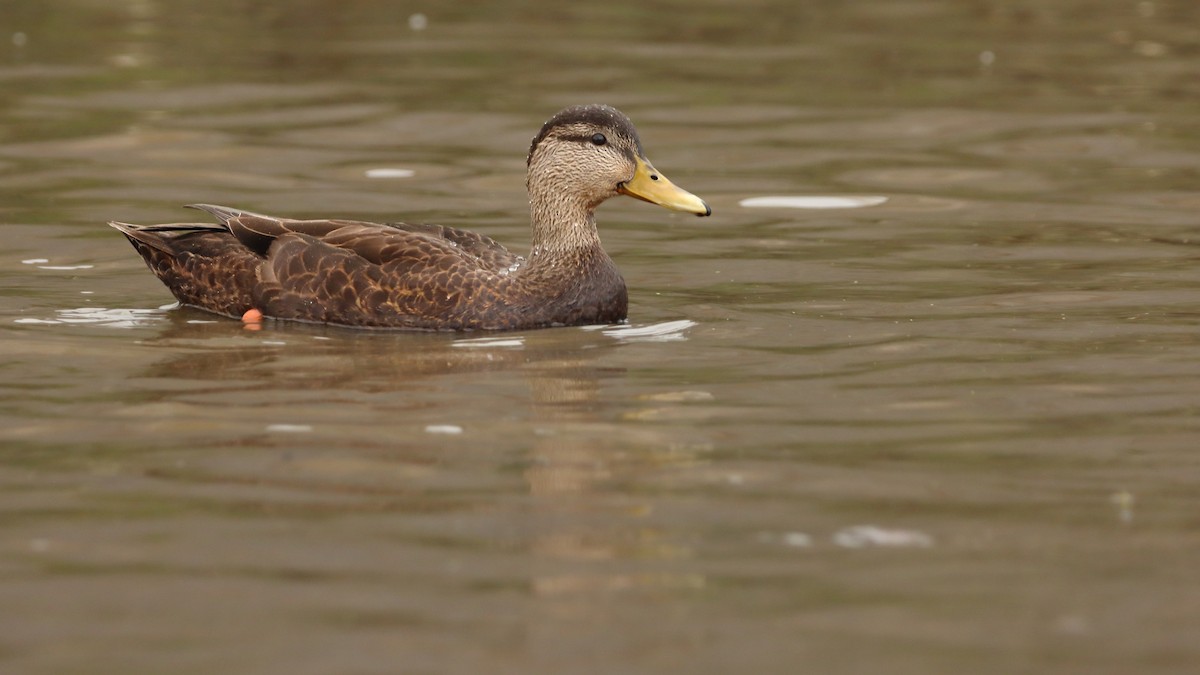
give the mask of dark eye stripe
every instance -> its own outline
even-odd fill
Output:
[[[557,137],[561,140],[573,142],[588,143],[598,145],[606,145],[608,141],[607,137],[601,133],[596,133],[588,136],[580,135],[563,135]]]

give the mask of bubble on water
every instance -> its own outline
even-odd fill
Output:
[[[1168,47],[1162,42],[1148,41],[1139,41],[1134,44],[1133,51],[1140,56],[1155,58],[1165,56],[1168,52]]]
[[[278,424],[271,424],[266,427],[266,432],[281,433],[309,433],[315,428],[311,425],[301,424],[292,424],[280,423]]]
[[[765,532],[758,535],[757,538],[760,542],[768,544],[777,544],[792,548],[807,548],[812,546],[813,540],[811,536],[806,533],[795,531],[778,534]]]
[[[929,535],[915,530],[887,529],[871,525],[860,525],[842,529],[833,535],[833,540],[836,545],[846,548],[889,547],[928,547],[933,545],[933,539]]]
[[[875,195],[860,196],[816,195],[808,196],[768,196],[748,198],[739,201],[739,205],[745,208],[784,208],[807,209],[838,209],[861,208],[879,205],[888,201],[888,197]]]
[[[979,61],[982,66],[987,67],[992,66],[996,59],[995,53],[989,50],[985,50],[979,54]]]
[[[796,548],[803,548],[812,545],[812,538],[807,534],[800,532],[787,532],[781,538],[781,542],[786,546]]]
[[[13,33],[11,37],[11,41],[14,47],[21,48],[27,45],[28,41],[28,37],[26,33],[18,31]]]
[[[1126,524],[1133,522],[1133,511],[1135,500],[1134,494],[1126,490],[1121,490],[1111,495],[1110,500],[1117,508],[1119,521]]]
[[[414,13],[408,17],[408,21],[407,22],[410,29],[414,31],[422,31],[428,27],[428,19],[426,15],[422,13]]]
[[[366,177],[374,179],[387,179],[408,178],[415,175],[415,171],[410,169],[386,167],[375,168],[369,169],[364,172]]]
[[[442,424],[444,425],[428,425],[423,429],[427,433],[433,434],[456,435],[463,433],[463,428],[456,425]]]

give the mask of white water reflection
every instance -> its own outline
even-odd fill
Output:
[[[314,426],[305,424],[293,424],[277,423],[266,426],[266,432],[279,433],[309,433],[313,431]]]
[[[933,538],[925,533],[913,530],[893,529],[886,529],[871,525],[861,525],[850,527],[840,530],[833,535],[833,540],[836,545],[846,548],[889,547],[912,547],[925,548],[933,545]]]
[[[82,324],[101,325],[117,328],[131,328],[152,325],[162,320],[166,310],[174,307],[174,304],[158,309],[136,309],[89,307],[58,310],[54,318],[40,318],[26,317],[15,319],[13,323],[50,325],[65,324]]]
[[[497,347],[518,348],[523,347],[525,338],[521,335],[516,337],[500,338],[487,337],[483,338],[474,338],[455,340],[451,345],[452,347],[465,348],[493,348]]]
[[[366,177],[376,179],[393,179],[414,177],[415,171],[410,169],[381,167],[369,169],[364,172]]]
[[[586,326],[581,328],[585,330],[599,330],[605,335],[625,342],[657,342],[680,341],[687,339],[685,332],[689,329],[697,325],[695,321],[685,320],[675,320],[643,326],[620,325],[608,326]]]
[[[745,208],[782,208],[805,209],[837,209],[860,208],[880,205],[888,201],[888,197],[876,195],[855,196],[851,195],[812,195],[808,196],[766,196],[749,198],[739,201],[739,205]]]
[[[771,533],[762,533],[758,535],[758,540],[763,543],[770,544],[778,544],[790,548],[810,548],[813,544],[813,537],[806,533],[794,531],[779,534]]]
[[[51,261],[47,258],[32,258],[21,260],[21,264],[32,265],[36,265],[39,269],[55,271],[68,271],[88,269],[94,268],[94,265],[90,264],[64,265],[51,265],[45,264]]]

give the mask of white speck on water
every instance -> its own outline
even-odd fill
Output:
[[[313,431],[313,425],[297,424],[271,424],[266,427],[266,432],[283,433],[309,433]]]
[[[213,324],[220,322],[217,320],[207,320],[195,319],[191,319],[186,321],[186,323],[191,324]]]
[[[1165,56],[1168,51],[1167,46],[1163,43],[1152,41],[1137,41],[1133,47],[1133,51],[1141,56],[1155,58]]]
[[[30,265],[31,264],[41,264],[48,263],[50,259],[44,258],[32,258],[20,261],[24,264]]]
[[[786,546],[796,548],[805,548],[811,546],[812,542],[812,538],[807,534],[800,532],[787,532],[781,538],[781,542]]]
[[[79,265],[38,265],[39,269],[55,271],[72,271],[77,270],[92,269],[94,266],[90,264],[81,264]]]
[[[365,176],[374,179],[387,179],[408,178],[415,175],[415,171],[410,169],[398,168],[390,168],[383,167],[370,169],[365,171]]]
[[[11,39],[13,46],[19,48],[25,47],[28,41],[28,35],[19,31],[12,34]]]
[[[264,345],[277,346],[285,346],[287,343],[284,341],[265,340],[260,343]]]
[[[933,539],[928,535],[919,531],[895,529],[890,530],[871,525],[860,525],[842,529],[833,535],[833,540],[836,545],[846,548],[889,547],[928,547],[933,545]]]
[[[428,425],[423,429],[427,433],[434,434],[457,435],[463,433],[463,428],[456,425]]]
[[[428,19],[426,15],[422,13],[414,13],[408,17],[408,21],[407,22],[410,29],[414,31],[420,31],[425,30],[428,26]]]
[[[86,295],[90,295],[94,294],[94,291],[86,290],[82,291],[80,291],[80,294]]]
[[[1127,524],[1133,522],[1133,509],[1135,500],[1134,496],[1130,491],[1122,490],[1111,495],[1110,500],[1118,509],[1118,518],[1121,523]]]
[[[813,542],[812,537],[805,533],[801,532],[786,532],[781,535],[777,535],[773,533],[763,532],[756,537],[760,542],[768,544],[781,544],[788,547],[795,548],[806,548],[811,546]]]
[[[42,553],[48,551],[51,545],[50,539],[40,538],[36,538],[29,541],[29,549],[37,553]]]
[[[989,50],[985,50],[979,54],[979,61],[982,66],[987,67],[992,66],[996,59],[995,53]]]
[[[814,195],[810,196],[769,196],[748,198],[739,201],[739,205],[745,208],[785,208],[808,209],[836,209],[859,208],[874,206],[882,204],[888,201],[888,197],[875,195],[858,196]]]

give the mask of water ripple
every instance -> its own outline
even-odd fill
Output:
[[[685,332],[698,324],[689,320],[676,320],[638,327],[627,325],[588,327],[584,330],[601,330],[604,335],[626,342],[662,342],[687,340]]]
[[[739,201],[739,205],[745,208],[784,208],[807,209],[837,209],[860,208],[880,205],[888,201],[888,197],[875,195],[812,195],[808,196],[766,196],[749,198]]]
[[[166,310],[176,306],[172,304],[158,309],[136,309],[89,307],[58,310],[54,318],[16,318],[13,323],[50,325],[67,324],[83,324],[100,325],[117,328],[132,328],[153,325],[165,317]]]

